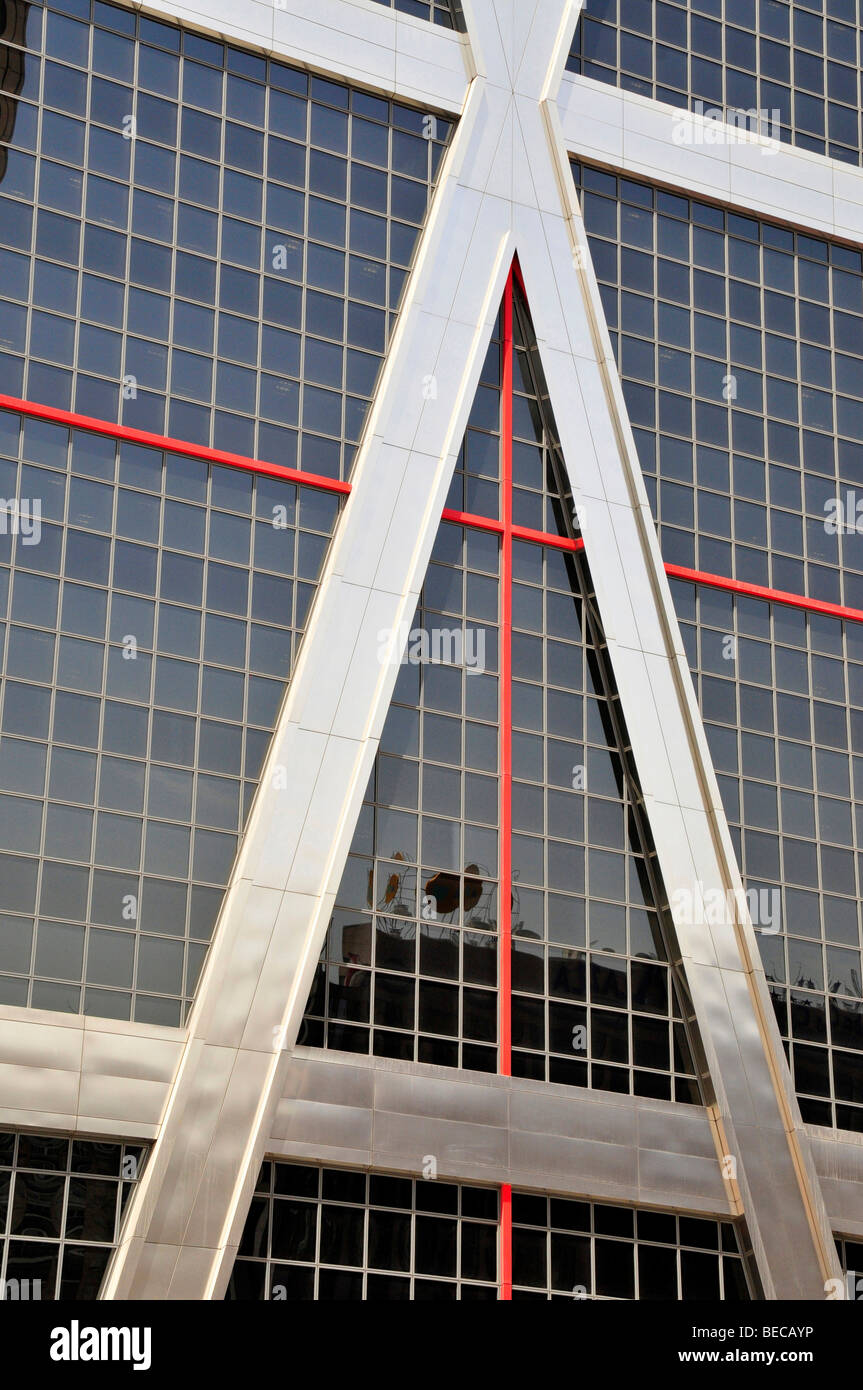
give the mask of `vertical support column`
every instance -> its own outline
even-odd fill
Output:
[[[513,268],[509,272],[503,306],[501,393],[501,500],[500,513],[503,525],[500,574],[501,614],[500,646],[500,784],[499,977],[499,1013],[500,1017],[499,1068],[500,1075],[511,1076],[511,919],[512,885],[511,807],[512,801],[512,720],[511,697],[512,645],[512,501],[513,339]]]
[[[511,1076],[511,1044],[512,826],[512,716],[511,693],[512,647],[512,454],[514,325],[513,310],[513,266],[509,272],[503,304],[501,383],[501,494],[500,513],[502,525],[500,580],[500,803],[499,956],[499,1071],[501,1075]],[[500,1196],[500,1299],[512,1300],[512,1193],[510,1184],[504,1184]]]
[[[512,1184],[503,1184],[500,1193],[500,1301],[512,1301]]]

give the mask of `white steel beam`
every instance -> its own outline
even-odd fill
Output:
[[[746,214],[768,217],[816,234],[853,242],[863,242],[863,169],[693,113],[585,77],[566,74],[558,100],[564,141],[569,154],[669,188],[677,192],[724,203]]]
[[[144,13],[166,18],[240,45],[255,47],[279,59],[307,67],[341,82],[355,83],[399,99],[456,115],[463,109],[470,57],[463,35],[367,0],[238,0],[196,0],[178,5],[169,0],[148,0],[133,7]]]

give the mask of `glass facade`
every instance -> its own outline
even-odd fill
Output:
[[[513,333],[512,436],[510,468],[511,480],[512,522],[514,526],[567,538],[575,535],[579,529],[567,474],[563,461],[536,342],[525,301],[518,293],[514,298]]]
[[[283,1162],[266,1162],[261,1170],[227,1294],[228,1299],[303,1300],[496,1300],[498,1273],[498,1189]]]
[[[340,498],[326,491],[5,411],[0,414],[0,493],[20,501],[15,524],[0,531],[0,631],[2,648],[0,778],[0,1002],[179,1026],[191,1001],[336,518]]]
[[[672,581],[672,589],[726,813],[745,881],[772,1000],[789,1059],[803,1117],[810,1122],[863,1132],[863,975],[861,971],[860,900],[863,857],[863,625],[696,585]]]
[[[735,112],[751,114],[749,129],[762,129],[772,137],[854,165],[862,163],[860,73],[861,17],[857,0],[681,0],[586,0],[567,65],[569,70],[679,108],[716,113],[731,122]]]
[[[443,521],[435,548],[300,1036],[308,1044],[700,1104],[701,1091],[689,1035],[687,994],[676,958],[662,887],[586,564],[580,552],[555,429],[526,305],[511,285],[484,368],[449,499],[475,513],[475,526]],[[498,901],[504,848],[508,851],[507,901]],[[506,747],[511,777],[499,779]],[[509,485],[510,505],[499,494]]]
[[[683,1014],[687,996],[679,968],[675,969],[660,874],[651,846],[619,701],[613,685],[588,573],[582,557],[519,542],[514,548],[512,861],[514,890],[512,973],[512,1069],[514,1075],[700,1104],[701,1096]]]
[[[0,107],[0,373],[6,398],[47,406],[49,419],[5,409],[0,416],[0,730],[0,1002],[177,1026],[187,1014],[338,511],[337,494],[297,486],[276,473],[292,466],[334,480],[348,474],[452,123],[100,0],[19,1],[3,7]],[[263,468],[227,467],[188,448],[214,448]],[[425,17],[442,22],[449,6],[425,4]],[[153,438],[111,437],[112,423]]]
[[[468,425],[458,456],[447,499],[448,508],[484,517],[500,518],[502,350],[503,325],[500,313],[495,324],[469,417]]]
[[[859,1241],[837,1236],[836,1245],[842,1269],[845,1276],[844,1298],[854,1301],[863,1300],[863,1244]]]
[[[227,1295],[229,1299],[282,1301],[495,1299],[499,1298],[499,1192],[494,1188],[269,1160],[262,1166]],[[511,1194],[513,1299],[745,1301],[752,1297],[740,1230],[736,1223],[516,1191]]]
[[[119,1142],[78,1140],[52,1134],[13,1133],[2,1130],[0,1134],[0,1298],[8,1301],[95,1300],[109,1259],[119,1237],[124,1209],[132,1188],[140,1176],[147,1153],[145,1146]]]
[[[574,165],[590,246],[665,561],[863,610],[863,499],[856,505],[863,477],[863,262],[859,251],[586,166]]]
[[[0,372],[8,395],[333,477],[348,476],[451,125],[441,117],[391,102],[110,4],[87,0],[4,5],[3,47],[14,79],[0,96],[0,130],[8,147],[0,181]]]
[[[740,1241],[740,1231],[734,1223],[614,1205],[576,1201],[515,1191],[512,1197],[513,1239],[513,1299],[599,1299],[676,1301],[743,1301],[751,1297]]]
[[[497,536],[444,523],[439,532],[371,779],[337,897],[300,1041],[314,1045],[487,1071],[497,1071],[498,887],[499,861],[498,643],[499,543]]]
[[[863,606],[863,559],[855,490],[863,461],[862,347],[863,275],[860,252],[585,166],[575,166],[586,226],[665,563],[857,609]],[[852,1130],[863,1129],[863,997],[858,876],[861,781],[863,628],[859,623],[706,586],[672,581],[674,597],[777,1016],[805,1120]]]

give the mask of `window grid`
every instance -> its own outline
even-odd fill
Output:
[[[3,96],[10,133],[0,212],[0,351],[7,394],[336,478],[348,476],[451,124],[436,115],[393,103],[96,0],[90,24],[90,0],[65,0],[63,13],[31,5],[20,59],[24,72],[20,93]],[[16,29],[5,36],[7,44],[22,40]]]
[[[701,1104],[701,1095],[681,1010],[678,971],[670,966],[655,856],[643,848],[643,816],[616,694],[608,689],[584,558],[517,542],[514,549],[513,712],[513,1073],[520,1076]]]
[[[586,0],[567,65],[569,70],[685,110],[760,112],[764,130],[774,138],[854,165],[862,164],[860,79],[861,21],[857,0],[814,0],[692,0]]]
[[[858,876],[863,841],[863,626],[673,580],[672,591],[728,820],[745,883],[763,920],[756,930],[769,987],[805,1121],[863,1132],[863,998]]]
[[[464,653],[481,634],[483,671],[451,661],[403,662],[311,994],[300,1041],[313,1045],[493,1072],[497,1070],[498,834],[498,592],[499,542],[496,536],[443,523],[434,548],[412,633],[427,633],[432,653],[436,634],[465,634]]]
[[[55,1135],[1,1132],[0,1137],[0,1299],[37,1300],[70,1299],[95,1300],[111,1253],[118,1241],[127,1200],[142,1171],[147,1146],[119,1142],[78,1140]]]
[[[268,1300],[425,1300],[498,1299],[498,1189],[268,1160],[262,1165],[226,1298]]]
[[[642,466],[666,562],[863,610],[863,528],[856,509],[863,457],[863,266],[861,252],[585,166],[574,165],[594,262]]]
[[[846,1237],[837,1235],[835,1239],[837,1251],[843,1272],[846,1276],[844,1295],[847,1300],[859,1301],[863,1298],[863,1243]]]
[[[514,298],[514,338],[512,438],[512,521],[514,525],[549,534],[570,538],[578,529],[573,501],[554,428],[547,389],[525,301],[517,293]]]
[[[679,966],[670,967],[658,867],[648,845],[637,780],[584,554],[515,540],[512,549],[511,715],[512,733],[512,1070],[515,1075],[701,1104],[701,1093],[678,999]],[[513,521],[533,526],[542,517],[551,533],[573,538],[576,523],[543,372],[525,300],[514,294]]]
[[[442,524],[421,598],[420,623],[432,633],[440,610],[476,624],[495,655],[486,678],[423,664],[403,666],[307,1010],[301,1043],[488,1071],[700,1104],[703,1096],[688,1035],[697,1036],[658,876],[586,565],[575,538],[570,495],[561,488],[560,450],[526,305],[512,275],[499,322],[501,340],[492,344],[469,428],[499,446],[502,396],[513,390],[513,452],[524,441],[525,458],[516,457],[515,515],[494,533]],[[464,714],[466,697],[484,700],[483,717],[501,727],[484,729],[486,772],[496,774],[504,743],[511,744],[509,781],[484,776],[487,820],[494,834],[475,826],[449,826],[452,841],[444,858],[423,854],[417,879],[417,824],[441,826],[429,813],[440,810],[441,776],[454,778],[453,817],[463,806],[453,773],[426,767],[428,749],[413,730],[443,694],[440,707]],[[498,591],[511,589],[511,604],[500,603],[501,669],[509,683],[508,700],[497,705]],[[547,518],[556,529],[530,542],[508,538],[508,528]],[[422,787],[415,770],[397,787],[390,754],[423,761]],[[510,901],[499,910],[495,888],[499,871],[510,877]],[[493,936],[456,932],[461,894],[463,927],[484,923]],[[498,798],[501,832],[510,851],[506,870],[498,867]],[[500,1014],[500,1055],[491,1046],[494,1011]],[[451,903],[440,928],[440,888],[445,882]],[[480,782],[465,763],[465,798]],[[498,510],[498,487],[481,495]],[[472,565],[501,578],[470,577]],[[505,487],[511,461],[503,457],[500,475]],[[494,952],[502,958],[500,999]],[[449,940],[448,959],[431,949]],[[388,965],[419,981],[383,973]],[[489,843],[487,862],[472,846]],[[460,498],[467,473],[453,485]]]
[[[0,996],[3,1002],[178,1026],[190,1004],[337,515],[339,498],[328,492],[2,411],[0,418],[0,491],[4,497],[38,501],[43,516],[37,545],[9,526],[0,536],[0,667],[3,707],[0,747]]]
[[[417,18],[427,20],[445,28],[461,30],[464,26],[460,0],[375,0],[375,2]]]
[[[500,312],[493,328],[491,341],[483,364],[466,431],[456,462],[456,467],[447,497],[446,508],[484,517],[498,518],[500,514],[500,417],[502,382],[503,323]]]
[[[738,1228],[734,1223],[646,1210],[517,1192],[513,1192],[513,1299],[720,1300],[748,1301],[751,1297]]]

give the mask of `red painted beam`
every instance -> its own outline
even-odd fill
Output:
[[[442,513],[442,521],[449,522],[502,535],[504,528],[503,523],[498,520],[452,509],[445,509]]]
[[[578,553],[584,549],[584,541],[580,538],[572,538],[546,533],[517,525],[513,525],[511,529],[513,538],[572,553]]]
[[[80,415],[61,409],[0,394],[0,408],[13,410],[31,417],[74,428],[86,430],[121,440],[166,450],[209,462],[238,468],[348,496],[352,489],[349,483],[296,469],[234,454],[141,430]]]
[[[97,419],[43,404],[0,394],[0,408],[62,425],[185,455],[216,464],[239,468],[345,496],[352,492],[351,483],[300,470]],[[863,610],[853,608],[673,564],[664,564],[669,577],[849,621],[863,622]],[[576,553],[584,549],[584,542],[516,525],[511,522],[511,494],[509,531],[511,538]],[[506,527],[504,521],[446,508],[442,514],[442,520],[504,536]],[[524,290],[517,259],[513,265],[511,279]],[[511,438],[510,434],[510,482],[511,486]],[[509,399],[510,427],[512,403]]]
[[[513,605],[512,460],[514,335],[513,268],[507,280],[503,309],[501,402],[501,494],[502,530],[500,575],[501,615],[500,650],[500,871],[499,894],[499,1010],[500,1014],[499,1071],[501,1075],[511,1076],[511,998],[512,792],[512,624]]]
[[[501,1186],[500,1199],[500,1301],[512,1301],[512,1188],[510,1183]]]
[[[800,595],[676,565],[666,563],[665,570],[669,577],[704,585],[737,594],[794,607],[807,611],[856,622],[863,622],[863,611]]]

